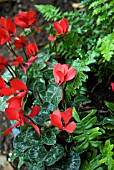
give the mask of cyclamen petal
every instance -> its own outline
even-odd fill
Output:
[[[111,82],[112,91],[114,92],[114,82]]]
[[[4,133],[5,136],[9,134],[12,130],[13,128],[21,125],[21,123],[20,122],[16,122],[14,125],[7,129]]]
[[[22,80],[15,78],[11,80],[10,83],[12,87],[16,90],[27,90],[27,86],[22,82]]]
[[[61,27],[63,27],[64,33],[67,33],[68,32],[69,24],[67,19],[65,18],[63,18],[60,22]]]
[[[9,42],[9,35],[8,31],[1,27],[0,28],[0,45],[2,45],[6,43],[8,40]]]
[[[39,127],[32,122],[27,122],[27,124],[31,125],[36,131],[39,135],[41,135]]]
[[[7,118],[10,120],[18,120],[19,122],[19,112],[18,114],[17,109],[13,108],[6,108],[5,110]]]
[[[8,63],[10,59],[10,57],[9,57],[5,59],[1,56],[0,57],[0,72],[4,70],[8,64]]]
[[[16,91],[12,88],[3,88],[2,90],[2,94],[5,96],[9,96],[13,94],[15,94]]]
[[[12,18],[8,18],[7,22],[6,23],[6,29],[7,29],[9,33],[15,34],[16,32],[16,27],[12,20],[10,19]]]
[[[64,75],[61,71],[57,71],[56,73],[59,78],[58,82],[56,78],[55,80],[56,84],[61,85],[64,81]]]
[[[61,115],[64,121],[65,125],[67,125],[69,121],[72,117],[72,108],[68,108],[66,111],[62,112],[61,111]]]
[[[64,82],[71,80],[75,77],[76,74],[76,70],[73,68],[69,68],[69,69],[66,75],[65,74]]]
[[[57,116],[61,119],[61,113],[58,109],[54,111],[53,114]]]
[[[17,109],[22,107],[23,103],[22,98],[19,96],[16,96],[12,97],[5,102],[9,103],[8,108],[16,108]]]
[[[58,34],[63,34],[63,29],[59,23],[57,22],[52,23],[54,24],[54,28],[55,28]]]
[[[50,118],[51,122],[52,125],[58,127],[61,131],[62,129],[62,122],[59,116],[52,114],[50,114]]]
[[[31,117],[37,116],[40,110],[40,106],[34,106],[31,111],[31,112],[26,116]]]
[[[6,84],[3,78],[1,76],[0,79],[0,89],[7,87],[6,86]]]
[[[70,123],[65,127],[62,129],[69,133],[73,133],[76,128],[76,123],[73,121]]]

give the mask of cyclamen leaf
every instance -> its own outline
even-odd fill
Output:
[[[58,107],[59,102],[62,100],[62,91],[61,87],[53,84],[49,85],[46,92],[45,99],[46,102],[51,103]]]
[[[53,164],[63,157],[64,153],[64,147],[63,146],[59,144],[54,144],[56,145],[53,145],[48,153],[46,158],[45,161],[47,166],[53,165]]]
[[[79,154],[78,154],[74,152],[75,153],[70,153],[65,159],[65,161],[63,165],[64,169],[65,170],[79,170],[81,161],[80,160]]]

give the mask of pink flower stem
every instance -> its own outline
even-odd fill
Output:
[[[10,43],[7,44],[6,42],[7,49],[8,48],[17,58],[18,56],[14,50],[13,49]]]
[[[24,48],[24,45],[23,47],[23,51],[25,55],[26,59],[27,61],[28,59],[28,57]]]
[[[30,116],[24,115],[27,119],[28,118],[29,121],[30,119],[32,123],[33,122],[37,127],[36,123],[29,117]]]
[[[35,40],[33,32],[31,27],[30,26],[31,31],[31,35],[34,42],[36,45],[36,40]]]
[[[40,96],[40,95],[37,89],[36,88],[36,92],[41,103],[41,104],[45,104],[44,103],[41,97]]]
[[[8,66],[12,71],[15,75],[17,77],[18,77],[17,74],[17,72],[8,64],[7,63]]]

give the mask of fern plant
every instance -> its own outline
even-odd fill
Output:
[[[78,122],[77,125],[77,131],[75,131],[76,136],[73,137],[73,140],[75,140],[81,143],[81,144],[74,149],[78,150],[82,150],[86,149],[90,146],[94,147],[98,147],[99,146],[101,142],[96,140],[95,142],[94,139],[98,137],[98,136],[102,134],[102,132],[101,132],[99,127],[93,127],[93,126],[96,122],[97,121],[97,117],[95,116],[91,118],[91,116],[95,114],[96,112],[96,110],[92,110],[88,115],[81,120],[78,114],[74,108],[73,110],[73,115],[74,119]]]
[[[97,25],[99,25],[103,22],[107,22],[107,25],[109,25],[113,24],[114,18],[113,13],[114,15],[114,0],[109,1],[107,0],[98,0],[94,1],[94,2],[90,4],[89,9],[93,8],[93,13],[92,11],[93,16],[95,15],[97,16],[97,20],[96,21]],[[109,31],[111,31],[111,26],[110,29]]]

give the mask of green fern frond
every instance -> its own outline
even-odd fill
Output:
[[[107,0],[97,0],[95,1],[94,2],[90,4],[89,9],[93,9],[92,15],[94,16],[95,15],[97,16],[97,20],[96,21],[97,25],[99,25],[103,22],[102,21],[106,20],[104,21],[109,21],[106,23],[110,25],[113,21],[112,17],[114,13],[114,0],[113,0],[110,2]]]
[[[44,17],[46,21],[52,20],[55,21],[60,18],[61,18],[62,12],[60,12],[60,8],[56,8],[55,6],[49,5],[35,5],[36,8],[41,12]]]
[[[100,49],[102,56],[103,54],[104,61],[110,61],[110,60],[114,54],[114,32],[110,34],[109,34],[101,39],[99,39],[98,44],[99,46],[100,44]]]

